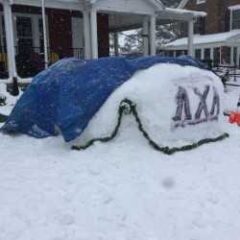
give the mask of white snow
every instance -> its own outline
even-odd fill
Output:
[[[113,141],[107,144],[97,144],[93,147],[85,151],[77,152],[70,150],[70,146],[66,146],[61,138],[50,138],[43,140],[38,140],[25,136],[17,136],[13,137],[0,134],[0,240],[154,240],[230,240],[238,240],[240,233],[240,163],[239,159],[240,151],[240,127],[229,125],[226,120],[225,126],[232,137],[224,141],[204,146],[192,151],[179,153],[172,156],[167,156],[153,150],[142,137],[136,128],[128,128],[122,127],[120,135]],[[232,108],[234,104],[232,99],[237,99],[239,91],[232,88],[227,91],[227,104]]]
[[[194,116],[198,108],[200,100],[198,96],[193,92],[196,87],[202,95],[206,86],[210,86],[210,90],[206,102],[209,112],[212,106],[214,90],[215,88],[221,100],[220,106],[222,110],[223,100],[223,87],[220,80],[216,75],[209,71],[202,70],[195,67],[183,67],[176,64],[157,64],[150,68],[137,73],[122,86],[113,93],[90,122],[90,124],[81,136],[79,140],[84,146],[86,142],[92,139],[110,136],[117,122],[119,105],[122,100],[127,98],[136,104],[136,108],[144,128],[147,132],[152,140],[161,146],[181,147],[187,145],[195,143],[203,139],[210,138],[216,138],[224,133],[224,129],[221,124],[224,117],[220,115],[217,122],[209,120],[201,124],[190,126],[184,121],[184,127],[175,127],[176,122],[172,120],[176,113],[177,105],[176,97],[180,88],[184,88],[187,92],[189,99],[192,118],[189,122],[195,122]],[[134,123],[132,118],[126,115],[124,119],[130,122],[124,124],[127,129],[131,128]],[[204,113],[199,119],[204,119]]]
[[[232,11],[235,10],[239,10],[240,8],[240,4],[236,4],[236,5],[229,6],[228,9]]]
[[[194,35],[193,41],[196,48],[197,47],[204,46],[208,44],[219,44],[224,46],[225,43],[225,45],[232,42],[233,40],[235,41],[239,41],[240,35],[240,30],[232,30],[232,31],[220,33],[211,34],[203,35],[197,35],[199,34]],[[164,46],[165,48],[169,49],[177,47],[180,47],[184,49],[187,48],[188,40],[188,38],[184,37],[185,38],[180,38],[169,43]]]
[[[184,15],[188,17],[194,17],[192,18],[202,17],[206,17],[207,15],[207,13],[203,11],[196,11],[184,9],[176,8],[172,8],[166,7],[165,10],[170,14],[177,14]]]
[[[19,96],[15,97],[13,97],[8,91],[7,93],[6,84],[0,82],[0,95],[2,95],[6,97],[6,105],[4,106],[0,106],[0,113],[7,115],[9,115],[11,112],[16,102],[20,97],[22,95],[22,91],[21,90]]]

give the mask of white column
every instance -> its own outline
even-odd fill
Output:
[[[221,45],[219,49],[220,53],[220,66],[222,63],[222,49]]]
[[[90,14],[91,33],[91,43],[92,53],[92,57],[93,59],[97,59],[98,57],[98,41],[97,24],[97,12],[95,8],[92,8]]]
[[[45,0],[42,0],[42,16],[43,32],[44,48],[44,57],[45,69],[49,68],[48,67],[49,62],[48,49],[48,43],[47,32],[46,17]]]
[[[3,3],[4,16],[6,37],[7,53],[9,78],[12,80],[17,77],[16,63],[15,56],[14,36],[13,29],[13,19],[11,6],[8,0],[4,0]]]
[[[204,58],[204,48],[200,49],[201,51],[201,60],[205,59]]]
[[[214,49],[212,48],[210,48],[210,58],[213,62],[214,58]]]
[[[114,46],[114,52],[115,56],[119,56],[119,45],[118,36],[118,32],[114,32],[113,34]]]
[[[151,16],[150,19],[150,52],[151,56],[155,56],[156,54],[156,18],[155,16]]]
[[[238,46],[237,49],[237,66],[239,66],[240,62],[240,58],[239,60],[240,54],[240,48]]]
[[[39,18],[35,17],[33,18],[32,19],[32,23],[33,39],[33,43],[34,51],[38,53],[40,53],[40,43],[39,28]]]
[[[91,57],[91,41],[90,32],[91,28],[90,23],[90,17],[89,12],[85,10],[83,13],[83,17],[84,33],[84,55],[85,59],[90,59]]]
[[[234,48],[232,45],[231,48],[230,47],[231,51],[231,54],[230,52],[231,56],[230,58],[231,60],[230,59],[231,63],[229,64],[234,65]]]
[[[194,55],[194,46],[193,42],[194,34],[194,22],[195,21],[192,20],[188,21],[188,55],[193,57]]]
[[[149,17],[144,17],[143,24],[143,41],[144,51],[143,49],[144,53],[144,56],[148,56],[149,54]]]

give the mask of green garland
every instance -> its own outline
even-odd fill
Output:
[[[6,121],[7,118],[8,117],[0,113],[0,123],[2,123]]]
[[[115,138],[118,132],[121,125],[122,119],[124,114],[133,114],[138,126],[138,128],[149,143],[154,149],[168,155],[171,155],[177,152],[184,151],[188,151],[197,148],[202,145],[209,143],[211,143],[223,140],[228,137],[229,137],[229,134],[225,133],[216,138],[210,138],[204,139],[192,144],[187,145],[180,147],[172,147],[174,148],[166,147],[162,147],[160,146],[152,140],[147,132],[146,132],[140,119],[138,113],[136,109],[136,105],[130,100],[128,99],[124,99],[120,104],[118,111],[118,118],[116,126],[113,131],[111,135],[106,137],[100,138],[96,138],[89,141],[84,145],[76,145],[72,146],[73,151],[74,150],[84,150],[88,148],[94,144],[96,142],[107,142]]]

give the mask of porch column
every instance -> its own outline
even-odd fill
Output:
[[[210,48],[210,58],[213,62],[214,58],[214,49],[212,48]]]
[[[239,68],[240,61],[239,56],[240,58],[240,48],[238,46],[237,48],[237,65]]]
[[[234,65],[235,64],[234,61],[234,48],[232,45],[230,49],[231,49],[231,54],[230,52],[231,57],[230,60],[231,58],[231,63],[229,64]]]
[[[91,30],[90,23],[90,17],[89,12],[85,10],[83,13],[83,17],[84,31],[84,55],[85,59],[90,59],[91,57],[91,45],[90,28]]]
[[[17,78],[16,62],[15,55],[14,37],[13,28],[13,19],[11,6],[8,0],[4,0],[3,3],[4,19],[5,25],[7,52],[8,66],[9,78],[12,80]]]
[[[219,49],[220,53],[220,66],[222,63],[222,49],[221,45]]]
[[[119,45],[118,36],[118,32],[114,32],[113,35],[114,40],[113,38],[114,42],[114,52],[115,56],[119,56]]]
[[[144,17],[143,24],[143,42],[144,52],[144,56],[148,56],[149,54],[149,17]]]
[[[44,61],[45,69],[47,69],[49,64],[49,58],[48,45],[47,32],[46,17],[45,0],[42,0],[42,17],[43,33],[44,49]]]
[[[195,21],[191,20],[189,21],[188,22],[188,55],[194,57],[194,47],[193,43],[194,33],[194,22]]]
[[[155,56],[156,54],[156,16],[154,15],[155,16],[151,16],[150,19],[150,52],[151,56]]]
[[[200,49],[201,51],[201,60],[205,59],[204,58],[204,48]]]
[[[92,57],[93,59],[97,59],[98,57],[98,41],[97,24],[97,12],[95,8],[92,8],[90,14],[91,33],[91,43],[92,53]]]

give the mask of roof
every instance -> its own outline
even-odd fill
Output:
[[[212,34],[204,35],[194,35],[194,40],[193,40],[195,48],[196,47],[205,47],[210,46],[208,47],[215,46],[223,46],[240,45],[240,30],[232,30],[232,31],[221,33]],[[187,49],[188,42],[188,38],[186,36],[185,38],[181,38],[167,44],[164,47],[168,49]]]
[[[160,9],[158,17],[159,19],[163,18],[167,18],[165,17],[170,16],[170,18],[173,18],[177,20],[188,20],[195,19],[199,17],[205,17],[207,15],[206,12],[199,11],[185,10],[186,9],[170,8],[166,7],[162,12]]]
[[[240,8],[240,4],[236,4],[238,5],[233,5],[228,7],[229,10],[239,10]]]

